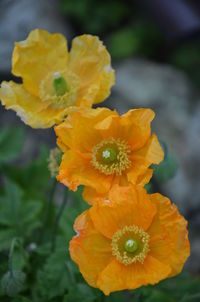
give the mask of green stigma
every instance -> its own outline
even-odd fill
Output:
[[[105,164],[109,164],[115,162],[117,159],[117,151],[113,148],[109,147],[105,147],[107,148],[103,149],[102,154],[102,159]]]
[[[64,77],[61,76],[60,73],[56,72],[54,75],[53,86],[55,93],[58,96],[63,96],[67,91],[68,90],[66,81],[65,81]]]
[[[124,247],[126,251],[126,252],[133,253],[138,249],[138,245],[137,241],[136,241],[133,239],[129,239],[125,242]]]

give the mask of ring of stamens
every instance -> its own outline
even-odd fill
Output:
[[[97,145],[93,148],[92,153],[92,162],[93,166],[101,172],[107,175],[116,174],[121,175],[123,171],[131,167],[131,162],[129,158],[129,155],[131,151],[129,147],[126,143],[127,142],[122,141],[119,139],[110,138],[110,139],[103,140]]]
[[[130,226],[125,226],[123,229],[119,230],[113,235],[112,240],[111,247],[112,245],[112,255],[116,257],[117,260],[121,263],[125,265],[129,265],[138,262],[143,263],[149,251],[150,251],[149,246],[149,241],[150,237],[148,233],[146,233],[143,229],[138,227],[139,226],[132,225]]]

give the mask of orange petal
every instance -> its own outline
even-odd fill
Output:
[[[146,161],[149,165],[154,164],[158,164],[162,161],[164,157],[164,153],[162,148],[161,147],[156,135],[154,134],[153,134],[146,145],[141,149],[133,153],[133,157],[135,160],[140,159],[146,160]]]
[[[110,176],[106,176],[102,174],[95,170],[88,159],[86,154],[77,153],[71,150],[67,150],[63,155],[62,160],[57,178],[59,181],[71,189],[71,190],[76,191],[78,185],[90,186],[98,190],[100,193],[108,190],[110,185]],[[85,158],[84,157],[85,154]]]
[[[98,123],[105,119],[109,116],[116,115],[116,113],[106,108],[99,108],[95,109],[79,109],[81,110],[71,112],[71,113],[64,122],[55,128],[56,134],[68,147],[72,148],[76,151],[78,150],[82,152],[92,152],[92,148],[102,140],[102,137],[99,131],[96,130],[95,127]]]
[[[169,275],[171,268],[167,265],[162,263],[151,256],[147,256],[143,264],[139,263],[132,264],[126,266],[120,263],[116,260],[114,260],[110,263],[108,265],[99,275],[97,282],[98,287],[103,291],[105,295],[109,295],[111,292],[116,291],[127,289],[135,289],[144,285],[155,284]]]
[[[92,205],[96,202],[99,201],[103,201],[108,198],[108,195],[109,191],[102,193],[97,192],[94,188],[89,187],[85,186],[83,192],[83,198],[88,204]]]
[[[97,201],[90,210],[91,218],[96,229],[106,237],[111,238],[116,231],[122,228],[127,225],[135,225],[140,227],[146,230],[149,226],[154,216],[156,211],[156,207],[151,203],[145,190],[141,188],[129,186],[130,187],[121,187],[116,185],[111,189],[108,200],[102,201]]]
[[[150,137],[151,133],[151,129],[150,125],[155,115],[155,113],[150,109],[146,109],[140,108],[142,109],[137,109],[129,110],[128,112],[121,116],[120,123],[121,127],[123,127],[124,131],[124,136],[128,143],[131,147],[131,150],[137,150],[144,146],[147,141]]]
[[[111,247],[111,242],[103,236],[97,231],[95,229],[90,218],[88,210],[86,211],[79,216],[78,216],[74,224],[74,228],[77,233],[77,235],[70,241],[70,245],[69,249],[71,258],[76,262],[79,267],[79,269],[83,276],[90,285],[96,287],[96,282],[98,275],[106,266],[109,262],[112,256]]]
[[[188,238],[187,223],[183,216],[180,215],[177,208],[174,204],[171,204],[170,200],[160,194],[156,193],[149,196],[151,200],[156,206],[158,211],[156,216],[155,216],[152,224],[148,231],[151,237],[151,254],[158,259],[158,260],[170,265],[172,269],[170,276],[173,276],[179,273],[182,269],[185,262],[190,254],[190,247]]]

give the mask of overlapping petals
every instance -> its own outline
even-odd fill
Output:
[[[114,73],[110,63],[110,56],[102,42],[96,36],[84,35],[75,38],[72,42],[72,48],[68,53],[67,42],[64,36],[60,34],[51,34],[44,30],[37,29],[31,31],[27,39],[16,43],[13,53],[12,62],[12,72],[15,76],[22,77],[23,84],[17,84],[11,81],[2,83],[0,90],[0,98],[3,105],[8,109],[14,110],[21,119],[27,124],[34,128],[47,128],[61,122],[67,114],[79,106],[90,107],[95,103],[102,102],[110,94],[110,90],[114,82]]]
[[[143,186],[148,183],[152,175],[152,170],[148,168],[152,164],[158,164],[163,158],[163,151],[155,134],[151,135],[151,122],[154,117],[154,112],[149,109],[139,109],[131,110],[127,113],[121,116],[117,112],[105,108],[89,109],[71,113],[69,117],[61,124],[54,128],[58,138],[58,144],[64,153],[58,176],[58,180],[70,188],[75,191],[78,185],[84,185],[85,187],[83,196],[85,200],[91,204],[95,201],[106,196],[113,185],[118,184],[124,186],[129,183],[142,185]],[[108,162],[110,154],[113,156],[113,162]],[[101,159],[102,154],[108,157]]]
[[[77,218],[74,227],[77,233],[70,243],[70,254],[72,258],[78,265],[83,276],[91,286],[99,288],[107,295],[111,292],[126,289],[134,289],[144,285],[157,283],[161,280],[172,276],[178,274],[181,270],[190,253],[187,228],[187,224],[185,220],[178,212],[177,208],[166,198],[159,194],[147,195],[146,191],[138,186],[121,187],[117,185],[112,188],[109,194],[109,199],[99,201],[94,204],[92,208],[86,211]],[[138,228],[148,236],[149,243],[149,247],[145,254],[144,261],[136,261],[130,264],[119,261],[113,252],[112,242],[116,233],[120,232],[124,227],[128,229],[132,227]],[[135,254],[127,254],[134,258]],[[119,245],[119,250],[124,247]]]

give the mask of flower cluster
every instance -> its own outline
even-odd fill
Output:
[[[57,175],[57,179],[71,190],[76,191],[79,185],[84,185],[83,198],[91,207],[76,219],[74,226],[77,235],[72,238],[69,249],[71,257],[77,264],[84,278],[91,286],[99,288],[107,295],[114,291],[126,289],[134,289],[144,285],[157,283],[161,280],[178,274],[181,270],[190,253],[186,220],[179,213],[176,206],[171,203],[169,199],[159,194],[148,194],[144,188],[153,175],[152,164],[158,164],[163,160],[164,154],[156,135],[151,133],[151,123],[155,115],[153,111],[147,108],[133,109],[122,115],[106,108],[91,109],[93,104],[101,102],[107,97],[114,82],[114,72],[111,66],[110,57],[105,47],[97,37],[89,35],[84,35],[77,37],[73,40],[70,52],[68,52],[66,39],[60,34],[51,34],[43,30],[36,29],[31,32],[26,40],[16,43],[13,54],[12,67],[13,74],[22,78],[22,84],[17,84],[12,81],[2,83],[0,90],[1,102],[7,109],[14,109],[24,122],[34,128],[47,128],[54,125],[59,150],[54,151],[51,155],[49,166],[52,171],[52,176]],[[61,163],[56,158],[62,155]]]

